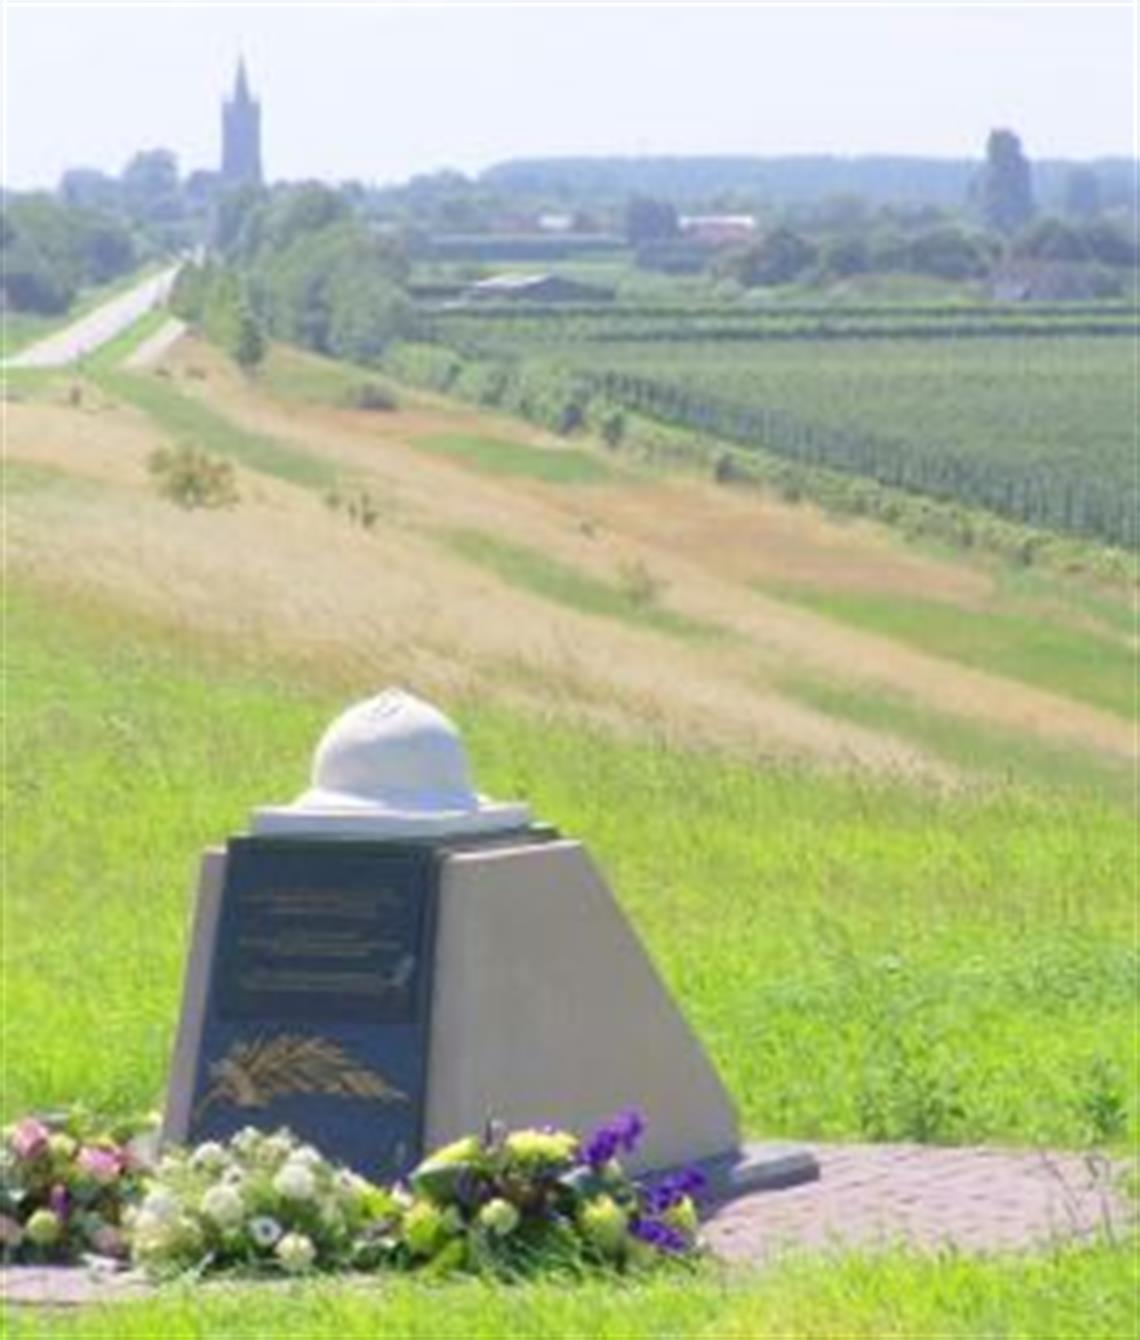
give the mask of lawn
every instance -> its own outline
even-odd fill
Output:
[[[588,484],[613,482],[616,473],[599,456],[571,447],[541,448],[523,443],[465,434],[434,434],[416,438],[413,443],[416,448],[455,459],[486,473],[534,479],[553,484]]]
[[[936,790],[899,782],[748,765],[475,703],[450,704],[467,728],[480,785],[493,794],[530,798],[541,816],[586,839],[612,875],[619,896],[721,1068],[752,1134],[1120,1146],[1135,1127],[1136,908],[1131,877],[1135,835],[1128,807],[1100,788]],[[288,798],[302,787],[311,745],[342,699],[247,660],[241,668],[185,635],[170,638],[78,599],[65,608],[28,589],[15,592],[8,615],[7,1112],[82,1099],[118,1113],[149,1110],[160,1100],[177,1006],[194,861],[202,847],[240,829],[251,805]]]
[[[758,1274],[705,1269],[647,1283],[556,1283],[503,1288],[477,1283],[428,1286],[397,1280],[353,1285],[321,1284],[284,1285],[256,1290],[228,1287],[170,1289],[153,1301],[54,1315],[13,1313],[7,1333],[14,1340],[195,1340],[205,1336],[239,1340],[288,1335],[313,1340],[369,1340],[380,1335],[401,1340],[495,1340],[512,1335],[534,1340],[659,1340],[663,1336],[731,1340],[914,1340],[974,1340],[979,1336],[1031,1340],[1068,1336],[1123,1340],[1134,1335],[1138,1260],[1129,1243],[1057,1250],[1041,1257],[980,1260],[954,1256],[924,1258],[896,1252],[883,1256],[789,1261]]]

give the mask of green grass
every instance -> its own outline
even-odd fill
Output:
[[[876,593],[831,591],[806,587],[765,588],[767,592],[848,624],[903,642],[920,650],[1077,699],[1133,719],[1137,710],[1137,654],[1117,637],[1110,638],[1036,613],[997,609],[967,609],[942,601]]]
[[[449,704],[465,727],[480,785],[493,795],[527,797],[540,815],[588,841],[685,1010],[713,1054],[752,1134],[1121,1145],[1135,1129],[1136,907],[1130,876],[1135,834],[1129,809],[1104,793],[1020,788],[942,793],[908,783],[750,766],[655,744],[620,743],[598,730],[462,701]],[[154,1107],[164,1086],[185,958],[189,892],[198,851],[243,827],[250,807],[298,792],[314,741],[345,698],[276,670],[157,631],[78,599],[68,604],[19,589],[7,614],[6,1112],[84,1100],[95,1108],[124,1114]]]
[[[463,529],[444,533],[441,537],[446,546],[468,560],[480,564],[510,584],[583,613],[614,619],[683,639],[698,640],[727,636],[724,631],[711,624],[663,607],[657,595],[642,593],[641,579],[652,583],[653,577],[646,569],[628,569],[610,584],[533,549],[499,539],[482,531]]]
[[[1126,806],[1136,795],[1135,767],[1128,761],[1074,745],[1068,746],[932,708],[900,694],[864,688],[799,675],[782,683],[785,692],[834,717],[911,741],[950,764],[961,768],[969,775],[987,777],[991,782],[1038,785],[1055,790],[1099,791]]]
[[[1137,1259],[1129,1243],[1057,1250],[1039,1258],[973,1259],[950,1255],[932,1259],[903,1253],[780,1263],[761,1274],[704,1271],[637,1284],[541,1284],[506,1288],[474,1283],[430,1287],[398,1279],[347,1285],[320,1283],[256,1288],[227,1286],[169,1289],[152,1300],[97,1309],[31,1314],[16,1309],[9,1315],[7,1333],[14,1340],[194,1340],[206,1336],[236,1340],[288,1335],[313,1340],[497,1340],[508,1335],[534,1340],[660,1340],[663,1336],[727,1340],[908,1340],[1047,1339],[1064,1336],[1125,1340],[1134,1335]]]
[[[114,337],[83,358],[77,366],[77,370],[81,370],[90,374],[97,374],[115,369],[149,338],[165,325],[170,318],[170,313],[165,307],[159,306],[148,311]]]
[[[575,448],[541,448],[517,442],[463,434],[438,434],[415,438],[412,443],[417,449],[454,458],[490,474],[515,476],[557,484],[588,484],[612,482],[616,473],[599,457]]]
[[[375,385],[390,389],[390,385],[382,375],[371,369],[278,345],[271,345],[267,359],[257,372],[259,384],[273,395],[285,400],[317,405],[350,407],[352,396],[364,386]]]
[[[265,435],[243,429],[207,405],[173,387],[168,380],[152,374],[102,370],[96,374],[96,381],[108,394],[132,404],[144,412],[176,443],[192,445],[231,460],[249,469],[313,489],[325,489],[336,485],[338,472],[334,464],[318,456]]]

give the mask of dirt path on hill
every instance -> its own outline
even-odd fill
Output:
[[[215,359],[208,382],[186,381],[186,389],[204,394],[244,426],[323,452],[374,478],[411,526],[421,529],[477,529],[544,553],[611,583],[622,565],[638,560],[666,584],[667,606],[731,630],[745,645],[734,655],[737,676],[747,676],[749,664],[762,676],[805,675],[903,695],[924,706],[1065,745],[1093,747],[1122,758],[1135,758],[1136,742],[1129,724],[1113,714],[1025,684],[958,664],[770,598],[743,584],[753,578],[747,536],[755,529],[759,571],[790,580],[809,571],[814,581],[855,574],[881,591],[887,570],[896,563],[899,590],[932,594],[931,587],[968,605],[986,593],[985,575],[889,550],[881,543],[801,509],[730,495],[722,498],[697,482],[621,483],[609,486],[547,486],[533,481],[490,476],[408,446],[409,441],[428,431],[488,432],[487,422],[466,411],[418,410],[381,415],[274,403]]]

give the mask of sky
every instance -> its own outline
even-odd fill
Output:
[[[139,148],[169,147],[185,171],[218,165],[221,103],[242,53],[263,108],[263,156],[269,178],[390,182],[448,167],[471,173],[503,158],[573,154],[914,154],[944,157],[980,157],[989,128],[1008,125],[1019,133],[1029,156],[1082,158],[1136,153],[1136,7],[1128,0],[1117,3],[941,5],[931,0],[886,4],[598,4],[346,4],[74,3],[7,0],[4,7],[3,150],[0,181],[17,188],[54,185],[65,167],[81,165],[117,172]]]

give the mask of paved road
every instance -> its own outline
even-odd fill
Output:
[[[187,329],[186,323],[175,317],[169,317],[155,332],[136,347],[124,362],[123,367],[129,370],[143,370],[151,367],[160,360]]]
[[[113,339],[151,309],[165,301],[173,285],[179,266],[173,265],[96,308],[74,323],[13,355],[5,364],[12,368],[58,368],[73,363]]]

